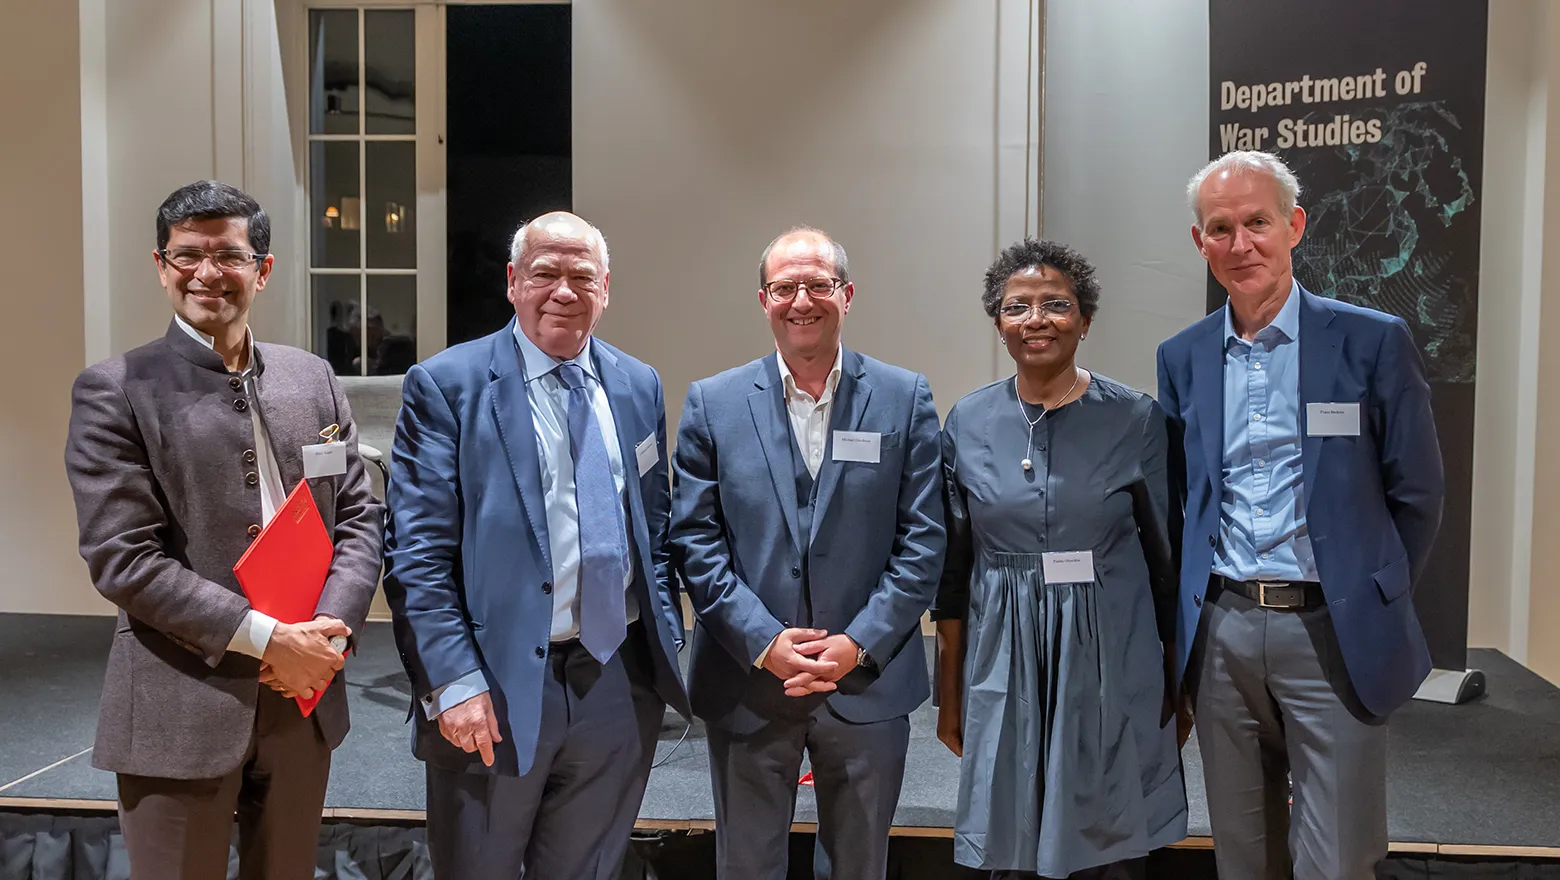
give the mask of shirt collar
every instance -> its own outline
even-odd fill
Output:
[[[843,353],[842,344],[837,350],[836,359],[827,379],[823,395],[819,401],[831,398],[838,385],[842,373]],[[795,396],[798,390],[793,374],[781,353],[777,351],[776,356],[785,392],[788,399]]]
[[[1292,342],[1298,338],[1298,317],[1300,294],[1297,279],[1292,279],[1291,290],[1284,304],[1272,322],[1258,334],[1265,332],[1270,328],[1281,334],[1284,340]],[[1239,338],[1233,326],[1233,312],[1227,299],[1224,318],[1224,340],[1226,350],[1233,341],[1246,342]]]
[[[176,313],[174,317],[178,326],[188,335],[210,350],[215,351],[214,338],[200,331],[187,322]],[[242,373],[247,373],[254,366],[254,344],[252,331],[246,324],[246,361]]]
[[[563,363],[571,361],[579,365],[586,375],[600,384],[592,356],[592,339],[588,336],[584,346],[578,355],[571,359],[558,359],[544,352],[526,336],[517,323],[513,331],[525,368],[527,384],[555,371]]]

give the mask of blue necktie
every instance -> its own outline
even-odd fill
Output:
[[[569,390],[568,426],[574,463],[575,496],[579,530],[580,554],[578,593],[580,644],[599,662],[606,663],[621,643],[626,633],[625,582],[627,571],[626,536],[621,503],[583,369],[575,362],[565,362],[558,367],[558,375]]]

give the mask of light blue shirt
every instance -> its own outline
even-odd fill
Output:
[[[576,504],[573,458],[568,427],[569,391],[556,370],[564,362],[541,351],[516,325],[514,334],[527,377],[526,386],[537,444],[553,571],[553,616],[550,639],[555,643],[578,637],[580,545],[578,510]],[[592,357],[592,342],[589,338],[581,352],[571,360],[583,369],[620,500],[626,498],[623,459],[610,403]],[[489,689],[480,669],[433,691],[422,701],[429,719]],[[633,622],[640,616],[637,603],[628,595],[626,621]],[[629,565],[624,580],[625,591],[633,579],[633,565]],[[626,534],[624,546],[633,547]]]
[[[1318,577],[1307,528],[1302,467],[1301,406],[1299,391],[1299,288],[1296,281],[1275,319],[1248,343],[1236,334],[1228,305],[1225,312],[1224,353],[1223,471],[1220,536],[1212,570],[1235,580],[1318,581]]]

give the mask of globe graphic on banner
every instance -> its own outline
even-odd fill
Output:
[[[1297,277],[1313,293],[1395,314],[1407,321],[1423,353],[1431,382],[1471,383],[1475,374],[1477,298],[1477,276],[1454,272],[1450,265],[1459,222],[1470,222],[1469,210],[1475,197],[1462,157],[1453,152],[1446,131],[1460,129],[1457,118],[1436,101],[1401,105],[1388,111],[1383,120],[1384,137],[1379,143],[1290,151],[1286,157],[1304,187],[1307,180],[1337,181],[1332,190],[1313,195],[1302,190],[1300,202],[1308,216],[1306,233],[1295,253]],[[1315,123],[1331,120],[1318,114],[1305,121]]]

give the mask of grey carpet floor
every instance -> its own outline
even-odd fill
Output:
[[[1470,651],[1470,664],[1487,672],[1490,695],[1463,707],[1413,702],[1392,718],[1389,745],[1389,832],[1393,842],[1560,847],[1560,690],[1496,651]],[[89,765],[103,667],[113,628],[112,618],[0,614],[0,798],[114,799],[114,777]],[[341,809],[422,810],[423,768],[409,755],[410,731],[405,721],[410,690],[385,624],[369,624],[347,672],[352,702],[353,730],[335,755],[326,806]],[[658,754],[640,815],[645,820],[678,822],[713,819],[703,727],[696,722],[686,733],[683,720],[669,712],[663,723]],[[906,776],[895,824],[910,827],[948,828],[953,824],[959,762],[935,740],[935,709],[928,703],[914,713]],[[1194,737],[1184,754],[1192,836],[1209,834],[1201,768]],[[817,808],[810,788],[803,786],[798,794],[796,821],[815,822]]]

